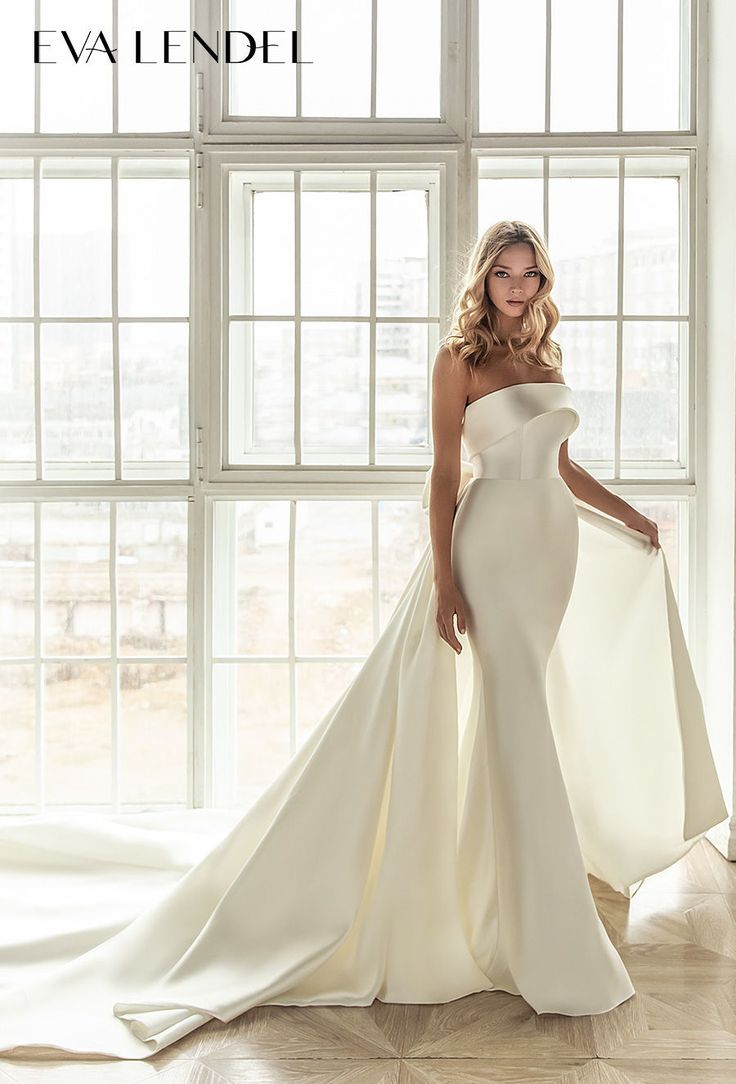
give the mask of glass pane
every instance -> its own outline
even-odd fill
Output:
[[[377,291],[376,308],[378,316],[420,316],[429,314],[428,217],[428,192],[424,189],[401,188],[399,179],[392,183],[391,174],[378,174],[379,187],[392,186],[392,191],[377,191],[376,228]]]
[[[370,115],[371,87],[371,0],[351,0],[348,5],[342,0],[302,0],[303,57],[313,62],[302,67],[303,116],[308,117],[365,117]],[[269,21],[273,18],[269,11]]]
[[[0,101],[2,105],[2,118],[0,122],[0,130],[5,133],[34,132],[34,105],[35,65],[29,61],[29,53],[32,49],[35,16],[34,3],[10,2],[3,5],[3,32],[0,41]]]
[[[370,307],[370,199],[368,173],[311,175],[303,177],[301,278],[302,298],[302,313],[306,315],[367,315]],[[351,191],[337,190],[338,184],[342,188],[349,186]]]
[[[568,446],[570,458],[583,462],[598,461],[612,469],[614,454],[616,348],[616,325],[612,322],[565,321],[556,326],[553,337],[562,347],[564,380],[572,387],[574,404],[580,415],[580,425],[570,437]]]
[[[549,189],[549,249],[555,272],[554,300],[564,314],[615,314],[617,307],[618,193],[617,162],[613,160],[591,162],[587,160],[572,160],[566,163],[559,159],[551,161]],[[579,176],[589,168],[595,171],[595,176]]]
[[[213,623],[214,651],[216,655],[289,655],[288,611],[290,502],[286,500],[258,500],[235,502],[221,501],[216,504],[214,548]]]
[[[294,463],[294,325],[290,322],[256,323],[239,321],[231,325],[229,394],[230,400],[230,449],[231,461]]]
[[[111,799],[111,723],[110,664],[65,663],[44,665],[44,725],[46,781],[46,795],[48,803],[77,805],[110,803]]]
[[[379,530],[379,582],[380,624],[382,632],[391,616],[415,566],[429,541],[428,517],[421,507],[421,502],[417,500],[380,500],[378,504]]]
[[[274,185],[274,190],[258,190],[258,179],[234,173],[231,185],[230,218],[230,314],[293,315],[295,310],[294,295],[294,205],[293,173],[270,174],[259,182]]]
[[[230,81],[230,114],[237,117],[294,116],[296,111],[296,83],[297,65],[291,63],[291,30],[297,28],[295,0],[229,0],[230,20],[227,25],[232,28],[249,28],[258,27],[289,30],[287,34],[272,34],[268,41],[273,48],[268,64],[262,61],[263,49],[248,62],[227,65],[227,74]],[[307,38],[302,31],[299,58],[305,62],[302,72],[315,60],[310,33]],[[246,56],[245,39],[236,35],[233,42],[234,56],[239,59]],[[305,17],[303,5],[302,23],[304,27]],[[257,40],[263,45],[262,36]]]
[[[111,316],[111,188],[109,159],[98,160],[82,159],[67,161],[45,159],[43,163],[40,198],[40,243],[41,315],[73,317]]]
[[[188,390],[189,359],[188,328],[186,324],[136,324],[121,324],[119,331],[121,390],[123,475],[127,478],[156,477],[187,477],[189,473],[189,427]]]
[[[681,367],[686,368],[686,325],[675,323],[653,322],[624,323],[623,334],[623,379],[621,459],[646,460],[677,460],[681,457],[678,444],[679,424],[679,388]]]
[[[263,790],[286,764],[290,756],[289,725],[289,693],[288,670],[285,666],[277,664],[238,666],[238,700],[239,708],[237,726],[238,750],[238,799],[245,804]]]
[[[121,316],[187,316],[189,312],[189,192],[188,163],[180,159],[170,162],[124,160],[120,164],[119,197],[119,310]]]
[[[0,806],[29,805],[36,800],[35,770],[36,750],[35,727],[35,669],[33,665],[1,665],[0,670],[0,701],[3,706],[3,754],[0,758]]]
[[[45,655],[110,655],[110,645],[109,504],[101,502],[59,503],[42,504],[42,537],[43,648]]]
[[[0,478],[24,478],[35,477],[34,375],[34,359],[33,326],[26,324],[0,324]]]
[[[68,133],[110,132],[112,128],[112,80],[113,66],[104,44],[110,49],[115,48],[111,0],[64,0],[62,20],[58,0],[41,0],[41,28],[59,28],[43,35],[41,40],[50,47],[41,49],[41,131]],[[68,32],[71,48],[65,43],[61,33],[62,28]]]
[[[33,316],[33,168],[31,160],[15,159],[0,160],[0,316]]]
[[[34,510],[31,504],[3,504],[0,519],[0,655],[7,657],[34,656],[35,615],[34,542]],[[4,715],[3,727],[8,716]]]
[[[618,0],[598,0],[594,5],[588,0],[551,0],[551,131],[611,131],[616,129],[617,41]]]
[[[119,53],[119,131],[124,132],[163,132],[188,130],[190,126],[189,112],[190,47],[189,0],[156,0],[155,5],[148,0],[118,0],[118,40],[126,45]],[[171,46],[170,63],[163,63],[163,33],[166,29],[176,31],[170,35]],[[135,31],[141,32],[140,63],[135,63]]]
[[[232,752],[237,758],[237,804],[249,808],[285,766],[291,756],[289,710],[289,670],[287,664],[254,663],[245,665],[220,664],[213,667],[213,715],[217,725],[233,736],[236,747]]]
[[[545,131],[545,100],[546,0],[514,0],[513,4],[501,0],[479,0],[478,58],[479,62],[479,127],[481,132],[530,132]],[[517,49],[507,47],[507,43],[515,43],[523,41],[523,66]]]
[[[442,23],[441,0],[404,0],[398,4],[393,0],[377,0],[377,117],[440,117],[441,61],[441,31]],[[407,79],[407,71],[411,71],[411,77]],[[352,0],[351,11],[356,3]]]
[[[114,436],[111,327],[106,324],[46,324],[41,327],[41,354],[45,476],[52,477],[94,478],[114,476]]]
[[[187,729],[187,674],[185,664],[158,662],[120,666],[120,798],[123,803],[187,803]]]
[[[489,159],[479,159],[478,204],[478,232],[479,236],[491,225],[502,220],[514,220],[528,222],[544,237],[542,160],[537,158],[523,159]]]
[[[680,295],[682,290],[682,314],[687,311],[685,287],[686,272],[680,239],[680,183],[676,177],[660,176],[627,176],[625,180],[624,207],[624,313],[666,315],[680,313]],[[627,159],[627,173],[636,165]]]
[[[628,1],[623,4],[623,127],[627,130],[673,130],[688,126],[687,113],[680,118],[680,101],[683,91],[689,84],[688,72],[681,69],[681,17],[689,21],[690,5],[679,0],[649,0],[645,3]]]
[[[672,583],[673,591],[679,602],[680,588],[682,577],[681,559],[679,538],[682,527],[681,522],[686,512],[686,508],[681,500],[670,500],[654,498],[640,498],[626,497],[627,501],[643,514],[657,523],[659,539],[664,551]],[[685,627],[685,614],[681,611],[680,616]]]
[[[378,324],[376,331],[376,447],[388,456],[397,450],[420,450],[429,448],[429,381],[428,328],[422,324]]]
[[[117,506],[118,612],[119,651],[121,655],[187,655],[187,504],[183,502],[122,502]]]
[[[361,662],[338,662],[334,663],[298,663],[296,669],[297,699],[297,746],[301,745],[310,732],[322,721],[327,712],[334,707],[360,669]]]
[[[302,500],[297,507],[296,564],[296,631],[297,653],[301,655],[367,655],[372,643],[371,552],[371,513],[369,501],[349,501]]]
[[[303,461],[342,463],[366,462],[368,449],[369,334],[367,324],[334,323],[305,323],[302,328],[302,421]]]

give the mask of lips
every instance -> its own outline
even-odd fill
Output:
[[[513,305],[522,305],[525,303],[522,301],[510,300],[506,303]]]

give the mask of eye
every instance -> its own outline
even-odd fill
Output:
[[[504,276],[508,277],[508,273],[502,270],[498,270],[494,272],[495,277]],[[539,276],[539,271],[535,270],[531,270],[527,272],[526,271],[525,275]]]

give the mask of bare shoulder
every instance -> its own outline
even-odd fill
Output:
[[[442,344],[438,349],[434,362],[432,373],[432,382],[434,396],[451,405],[457,403],[464,404],[469,383],[469,367],[458,355],[457,351],[447,344]]]
[[[546,382],[558,383],[565,384],[566,382],[561,363],[557,368],[547,370]]]

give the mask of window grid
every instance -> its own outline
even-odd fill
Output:
[[[408,138],[421,143],[463,140],[466,126],[464,66],[462,62],[463,32],[468,16],[468,4],[478,0],[443,0],[441,7],[441,23],[442,27],[440,81],[440,108],[438,118],[377,117],[377,86],[378,42],[377,22],[378,0],[371,0],[371,61],[370,116],[341,119],[337,117],[303,117],[301,66],[295,72],[295,116],[245,117],[231,111],[232,89],[229,70],[222,64],[212,82],[207,107],[207,131],[219,142],[236,141],[244,135],[268,142],[325,141],[352,142],[369,138],[390,143]],[[212,36],[218,27],[228,27],[230,0],[194,0],[202,14],[195,25],[207,25]],[[302,33],[302,0],[295,0],[295,29]],[[195,70],[208,79],[207,69],[195,62]]]
[[[33,655],[0,656],[0,669],[32,664],[34,671],[35,724],[34,728],[35,760],[35,796],[23,805],[1,803],[0,814],[43,812],[47,809],[46,756],[46,689],[45,674],[47,666],[80,663],[108,667],[110,676],[111,794],[110,810],[114,812],[153,808],[157,803],[125,802],[123,807],[120,798],[120,749],[121,733],[120,676],[122,669],[132,664],[156,665],[189,664],[191,659],[192,622],[188,620],[188,653],[184,655],[172,654],[120,654],[118,644],[119,621],[118,542],[118,505],[120,501],[141,499],[141,493],[111,494],[111,487],[106,487],[106,498],[95,494],[95,499],[107,505],[108,578],[110,593],[110,617],[109,624],[110,650],[108,654],[56,653],[43,650],[46,625],[44,618],[46,600],[43,569],[45,558],[43,508],[53,508],[59,497],[39,494],[33,500],[34,610]],[[186,739],[190,748],[190,769],[187,773],[187,805],[192,803],[191,749],[193,724],[190,696]],[[153,497],[146,486],[146,497],[159,502],[181,502],[182,496],[158,493]],[[74,501],[90,498],[88,492],[81,493],[76,486],[66,497]],[[192,525],[191,504],[188,504],[187,529],[190,551]],[[28,504],[30,499],[16,491],[18,503]],[[13,502],[4,504],[7,513],[12,515]],[[64,808],[86,808],[84,802],[78,807],[64,804]]]
[[[693,320],[697,300],[693,267],[695,256],[695,224],[697,209],[695,186],[689,181],[695,170],[695,151],[689,151],[685,165],[682,151],[669,155],[657,154],[657,174],[637,162],[651,156],[645,148],[638,152],[633,147],[622,151],[601,150],[598,157],[618,157],[617,184],[616,311],[611,313],[588,313],[560,314],[560,326],[567,322],[616,323],[615,381],[613,434],[614,450],[612,471],[607,470],[604,464],[593,461],[587,464],[606,484],[627,481],[688,480],[694,476],[693,460],[695,447],[694,421],[689,389],[694,386],[695,337]],[[624,345],[624,327],[636,323],[659,323],[680,326],[680,341],[685,348],[678,353],[686,357],[688,364],[679,366],[679,411],[678,460],[671,466],[668,461],[646,460],[625,461],[621,451]],[[624,311],[625,203],[626,179],[636,177],[675,176],[679,187],[678,249],[680,260],[678,280],[678,311],[674,313],[633,313]],[[542,187],[543,234],[546,242],[549,238],[551,159],[559,161],[566,157],[580,158],[580,152],[547,151],[537,146],[526,153],[516,149],[514,156],[516,170],[520,157],[529,159],[529,167],[518,174],[540,180]],[[496,174],[484,172],[484,161],[503,158],[503,151],[474,150],[476,195],[481,178]],[[596,176],[594,162],[597,148],[591,148],[586,157],[591,176]],[[475,230],[479,231],[477,198],[474,208]],[[541,159],[541,172],[534,171],[534,164]]]
[[[212,675],[214,667],[228,666],[231,672],[230,683],[237,682],[238,667],[276,664],[283,668],[289,691],[289,755],[296,753],[298,741],[298,702],[297,669],[300,664],[310,663],[350,665],[362,663],[367,657],[367,653],[311,653],[297,650],[296,578],[297,562],[297,528],[298,506],[311,498],[301,497],[288,500],[289,520],[287,585],[287,649],[285,653],[262,653],[254,654],[217,652],[212,647],[213,637],[208,637],[208,673]],[[220,595],[228,612],[226,616],[220,609],[221,619],[228,623],[234,620],[237,607],[237,580],[235,543],[237,496],[230,498],[218,496],[208,497],[212,520],[211,537],[213,546],[211,576],[217,571],[217,581],[212,580],[211,596]],[[233,729],[234,699],[229,720],[213,719],[213,750],[214,760],[213,787],[207,798],[219,804],[236,804],[237,778],[235,758],[231,753],[238,739]],[[381,544],[379,505],[380,497],[370,497],[370,526],[370,578],[372,639],[374,644],[381,632],[380,564]],[[228,696],[235,697],[232,687]]]
[[[190,351],[197,336],[196,384],[192,390],[191,427],[203,432],[206,472],[180,483],[150,481],[136,486],[119,479],[119,417],[116,421],[116,482],[54,482],[37,477],[36,483],[0,484],[0,499],[34,501],[35,547],[34,585],[37,610],[41,599],[41,514],[43,502],[65,498],[110,500],[111,509],[120,499],[188,499],[191,504],[189,539],[189,635],[190,786],[188,800],[193,805],[209,804],[220,791],[217,781],[224,750],[212,746],[211,684],[213,611],[209,585],[216,556],[212,548],[214,497],[225,502],[255,494],[290,498],[290,656],[296,660],[293,637],[294,557],[296,498],[312,495],[417,496],[426,469],[323,470],[279,473],[259,470],[225,472],[220,426],[205,423],[208,398],[205,388],[218,367],[209,351],[212,342],[208,303],[205,263],[200,270],[192,275],[193,322]],[[459,61],[454,71],[443,72],[449,123],[437,126],[399,122],[368,127],[378,156],[398,137],[425,147],[440,138],[448,141],[440,150],[459,162],[457,230],[460,250],[471,245],[477,220],[477,188],[471,159],[505,150],[545,154],[545,229],[548,221],[548,155],[575,150],[628,154],[639,152],[689,154],[693,169],[688,230],[693,241],[695,216],[702,222],[705,193],[697,162],[706,113],[704,70],[690,64],[690,81],[682,85],[683,101],[692,106],[690,131],[639,133],[577,133],[567,136],[550,132],[550,38],[546,43],[546,135],[478,133],[477,118],[477,0],[449,4],[444,9],[445,38],[442,53]],[[243,135],[274,147],[248,151],[249,160],[265,155],[268,162],[277,162],[284,149],[278,141],[354,142],[358,124],[228,124],[216,115],[222,103],[221,87],[208,69],[198,68],[191,79],[198,111],[194,129],[175,140],[164,134],[89,136],[40,135],[40,68],[35,69],[35,136],[0,136],[0,154],[29,156],[29,144],[44,154],[144,154],[148,150],[161,157],[174,146],[196,154],[208,171],[203,196],[193,196],[198,239],[213,238],[216,176],[214,163],[228,139],[236,150]],[[632,500],[667,498],[683,504],[686,514],[678,519],[682,554],[689,558],[690,572],[679,593],[683,619],[694,607],[696,584],[705,570],[695,567],[695,540],[700,526],[696,515],[697,449],[702,439],[702,424],[696,434],[693,399],[695,380],[689,379],[682,406],[689,425],[689,473],[681,480],[641,477],[611,482],[611,489]],[[704,299],[704,260],[700,242],[692,245],[689,278],[690,376],[705,339],[695,326],[696,314]],[[41,418],[39,283],[39,205],[34,197],[33,322],[36,420]],[[683,55],[705,56],[705,5],[699,0],[683,0],[683,8],[692,12],[691,39],[682,40]],[[54,656],[43,658],[41,622],[38,613],[34,629],[35,699],[40,707],[44,698],[42,662],[53,662]],[[43,712],[36,711],[36,778],[40,795],[43,773]],[[207,0],[192,0],[201,26],[217,17]],[[296,669],[290,665],[291,736],[295,731]],[[622,112],[620,3],[617,108],[620,128]],[[620,423],[621,337],[619,333],[617,360],[617,409]],[[36,423],[36,462],[43,463],[42,427]],[[34,190],[38,192],[41,162],[34,155]],[[462,39],[457,29],[467,13],[469,34]],[[372,547],[376,552],[377,506],[374,501]],[[448,268],[455,251],[449,245],[441,267]],[[442,213],[454,219],[454,207],[443,202]],[[691,646],[696,664],[700,637]],[[374,628],[377,604],[374,567]],[[227,231],[221,244],[227,261]],[[466,131],[462,116],[474,118]],[[117,122],[117,92],[114,88],[114,109]],[[618,298],[623,287],[619,266]],[[119,387],[115,410],[119,414]],[[111,564],[111,584],[116,574]]]
[[[120,327],[126,325],[183,325],[190,329],[194,284],[192,280],[189,293],[189,316],[173,315],[119,316],[118,252],[119,230],[118,199],[120,166],[125,160],[144,161],[148,157],[169,158],[172,163],[191,162],[191,156],[181,152],[156,151],[154,155],[143,150],[108,149],[71,151],[68,146],[50,149],[32,157],[26,151],[3,147],[0,139],[0,158],[32,161],[33,195],[33,312],[32,316],[16,315],[0,315],[0,325],[31,325],[33,329],[34,377],[35,481],[52,486],[74,483],[92,490],[99,483],[89,478],[75,479],[71,471],[66,479],[53,478],[45,471],[43,378],[41,363],[41,330],[43,326],[74,325],[99,325],[110,328],[111,346],[113,407],[114,474],[111,480],[124,483],[132,480],[131,475],[124,479],[122,457],[122,414],[120,348]],[[109,316],[70,315],[41,315],[41,226],[40,217],[42,166],[60,158],[68,159],[72,153],[80,161],[101,159],[110,161],[111,227],[111,308]],[[146,461],[152,484],[171,476],[161,473],[166,464]],[[0,485],[12,486],[19,484],[12,479],[5,479]],[[183,466],[184,479],[189,479],[190,467]],[[189,376],[191,371],[192,346],[190,333],[190,355]]]
[[[429,447],[412,452],[401,450],[402,467],[376,463],[376,346],[378,325],[414,325],[428,328],[431,356],[435,349],[450,293],[442,270],[454,250],[454,231],[447,228],[452,219],[455,199],[454,154],[391,154],[385,151],[336,151],[315,155],[309,152],[282,151],[271,154],[261,168],[293,175],[294,204],[294,315],[230,313],[230,240],[233,230],[243,239],[244,251],[252,256],[253,221],[250,212],[253,192],[263,190],[257,179],[247,185],[250,199],[243,203],[243,220],[231,221],[229,196],[231,181],[241,169],[249,175],[258,173],[258,163],[248,156],[231,153],[211,156],[208,189],[221,195],[212,210],[213,222],[223,222],[223,244],[213,232],[211,243],[220,267],[220,281],[214,284],[214,291],[221,299],[221,324],[212,328],[211,357],[223,357],[220,372],[213,370],[212,381],[221,382],[222,394],[212,396],[221,409],[212,411],[213,446],[221,448],[221,466],[209,476],[215,481],[233,479],[270,481],[297,479],[297,470],[317,482],[325,477],[371,481],[377,471],[385,472],[383,478],[392,480],[418,462],[423,467],[429,466]],[[369,313],[357,315],[306,314],[302,312],[301,273],[302,179],[311,172],[330,173],[369,175],[370,211]],[[366,325],[369,333],[369,444],[367,461],[351,465],[302,462],[302,326],[309,323]],[[255,325],[259,323],[292,323],[294,327],[294,461],[283,465],[252,460],[234,461],[233,449],[243,447],[232,420],[230,325]],[[378,175],[397,172],[415,180],[417,191],[426,190],[428,201],[428,307],[426,315],[378,315],[377,310],[377,238],[376,234]],[[284,190],[282,181],[268,180],[267,190]],[[425,390],[430,403],[431,370],[428,365]],[[352,190],[348,179],[336,187],[338,191]],[[245,438],[253,419],[245,418]],[[246,404],[252,410],[252,397],[245,393]],[[356,182],[355,190],[365,190]]]
[[[679,71],[687,74],[687,78],[680,77],[679,126],[673,133],[697,133],[697,66],[692,43],[697,43],[699,31],[700,0],[680,0],[680,48]],[[479,116],[480,98],[480,5],[484,0],[468,0],[468,17],[470,26],[469,51],[471,118],[473,138],[492,135],[492,129],[482,129]],[[617,0],[616,61],[616,126],[614,130],[582,134],[585,141],[592,135],[607,139],[628,131],[623,125],[624,75],[624,6],[637,0]],[[542,134],[563,134],[562,129],[553,129],[551,124],[553,0],[545,0],[544,99],[544,126]],[[515,143],[519,138],[524,139],[528,132],[504,133],[503,137]],[[659,129],[651,132],[659,135],[668,130]],[[577,138],[579,132],[568,133]]]
[[[70,133],[47,133],[42,130],[42,97],[44,93],[42,85],[42,73],[45,68],[41,65],[34,65],[33,113],[33,132],[19,133],[19,137],[35,142],[40,137],[71,140],[77,143],[83,138]],[[87,133],[90,139],[100,139],[135,137],[133,132],[120,133],[119,112],[120,94],[119,63],[110,64],[111,118],[110,128],[103,129],[98,133]],[[114,43],[120,42],[119,0],[110,0],[110,24],[113,29]],[[170,135],[187,139],[191,133],[189,129],[172,128],[165,133],[151,132],[147,133],[153,141],[158,142],[163,134]],[[42,17],[42,0],[33,0],[34,8],[34,24],[37,29],[45,29]],[[189,17],[194,27],[195,6],[206,6],[208,0],[189,0]],[[188,113],[191,118],[192,106],[195,95],[190,84]],[[189,83],[193,83],[191,64],[187,59],[189,71]],[[23,50],[30,50],[30,43],[22,42]]]

